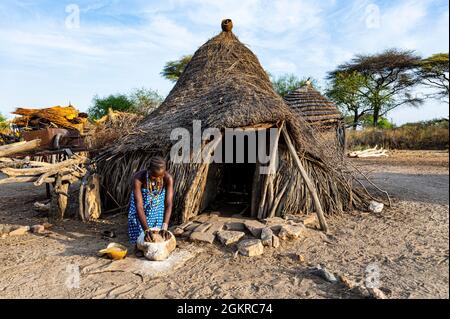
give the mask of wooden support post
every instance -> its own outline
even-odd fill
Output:
[[[326,222],[320,201],[315,187],[308,175],[300,160],[298,156],[295,148],[285,127],[282,132],[286,142],[289,150],[294,160],[298,167],[302,177],[313,199],[314,204],[321,228],[324,232],[328,232],[328,227]]]
[[[264,183],[261,190],[262,194],[260,200],[257,217],[258,219],[262,219],[266,217],[268,211],[270,211],[273,204],[273,183],[274,175],[276,174],[276,170],[275,166],[278,153],[279,138],[284,127],[284,120],[278,129],[277,134],[275,138],[274,144],[271,150],[268,170],[268,174],[265,177]]]
[[[53,189],[49,219],[54,222],[63,220],[67,207],[69,195],[68,192],[70,183],[62,181],[62,178],[59,174],[56,178],[55,185]]]

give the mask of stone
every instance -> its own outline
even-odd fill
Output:
[[[226,230],[235,231],[245,231],[246,229],[246,228],[243,222],[227,222],[224,227]]]
[[[50,203],[45,203],[35,202],[33,205],[34,210],[35,210],[39,212],[48,212],[50,209]]]
[[[193,224],[193,223],[192,221],[188,221],[188,222],[182,224],[177,227],[179,227],[183,229],[184,230],[189,226]]]
[[[235,243],[239,241],[245,234],[244,232],[236,231],[231,231],[225,230],[223,231],[218,231],[217,233],[217,237],[220,242],[224,245],[227,246]]]
[[[248,220],[244,222],[245,227],[249,230],[252,235],[257,238],[260,238],[262,229],[265,228],[265,225],[260,222],[256,220]]]
[[[261,234],[261,241],[264,247],[265,246],[272,246],[273,231],[268,227],[266,227],[262,229]]]
[[[209,233],[213,233],[211,234],[215,235],[224,228],[224,226],[223,222],[213,222],[211,226],[207,231]]]
[[[180,237],[185,238],[189,238],[192,233],[192,231],[184,231],[181,235]]]
[[[320,225],[316,214],[308,214],[304,220],[303,218],[303,225],[305,225],[307,227],[315,229],[319,229],[320,227]]]
[[[274,248],[278,248],[280,245],[280,240],[278,236],[274,235],[272,237],[272,247]]]
[[[246,240],[242,240],[242,241],[238,243],[238,250],[242,255],[250,257],[262,255],[264,251],[264,248],[260,239],[248,239]]]
[[[4,234],[8,235],[13,229],[13,227],[6,225],[0,225],[0,235]]]
[[[201,223],[195,222],[193,222],[191,223],[182,229],[184,229],[184,231],[192,231],[198,227]]]
[[[190,240],[197,242],[204,242],[212,244],[214,241],[215,237],[212,233],[204,232],[200,232],[194,231],[189,235]]]
[[[305,257],[301,254],[297,254],[299,253],[295,254],[295,259],[301,263],[304,263],[305,261]]]
[[[212,223],[208,222],[201,224],[192,231],[196,232],[205,232],[211,227]]]
[[[42,224],[46,230],[48,230],[52,228],[53,226],[53,224],[46,222],[45,222]]]
[[[382,212],[384,208],[384,204],[383,203],[379,203],[375,201],[370,201],[369,206],[369,210],[374,213],[380,213]]]
[[[211,212],[209,215],[213,218],[222,216],[221,215],[221,213],[216,211],[215,212]]]
[[[32,233],[41,234],[45,232],[45,228],[44,225],[38,225],[40,224],[31,226],[31,231]]]
[[[306,235],[306,228],[304,225],[300,224],[298,225],[283,225],[278,235],[278,236],[281,240],[292,239],[297,239],[301,237]]]
[[[197,215],[194,219],[195,222],[204,223],[209,221],[211,217],[207,214],[199,214],[201,215]]]
[[[21,226],[9,232],[9,236],[21,236],[26,234],[30,231],[30,227],[28,226]]]
[[[175,227],[174,229],[173,227],[172,233],[176,236],[181,236],[184,232],[183,228],[179,227]]]
[[[145,257],[149,260],[154,261],[159,261],[166,260],[175,249],[176,247],[176,241],[175,237],[172,233],[169,240],[165,240],[154,242],[146,242],[144,237],[146,236],[142,233],[137,240],[137,248],[143,252]]]
[[[324,267],[320,266],[322,265],[317,265],[313,271],[316,275],[324,279],[329,282],[334,283],[338,282],[338,280],[334,274],[329,271]]]
[[[379,289],[375,287],[369,288],[371,287],[366,287],[367,290],[371,297],[375,299],[388,299],[384,293]]]

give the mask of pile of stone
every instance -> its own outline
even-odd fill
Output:
[[[230,217],[224,217],[217,213],[211,213],[209,214],[203,214],[184,224],[172,227],[171,230],[174,235],[180,238],[196,242],[202,242],[212,244],[215,240],[225,246],[237,245],[237,252],[245,256],[256,256],[264,254],[264,247],[271,248],[278,248],[280,245],[280,241],[301,239],[307,236],[308,228],[318,228],[318,223],[316,215],[309,215],[305,217],[291,216],[284,218],[276,217],[263,220],[258,220],[246,218],[240,215],[234,215]]]
[[[0,237],[3,238],[17,236],[22,236],[30,233],[37,234],[46,234],[50,231],[48,231],[52,226],[52,225],[48,223],[43,223],[45,224],[39,224],[31,226],[16,226],[4,225],[0,225]]]

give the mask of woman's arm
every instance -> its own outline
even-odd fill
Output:
[[[133,177],[133,190],[136,207],[137,213],[138,218],[144,231],[149,228],[148,227],[147,220],[144,211],[143,202],[142,189],[141,191],[142,185],[142,183],[140,177],[142,176],[142,172],[137,172]]]
[[[164,215],[163,230],[167,230],[170,220],[172,211],[173,203],[173,178],[168,172],[165,177],[166,190],[165,201],[165,210]]]

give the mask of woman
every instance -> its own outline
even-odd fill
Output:
[[[150,161],[148,170],[143,170],[138,172],[133,176],[131,200],[129,209],[128,222],[128,232],[130,243],[135,244],[140,234],[144,232],[146,241],[153,241],[152,234],[152,230],[158,230],[164,239],[169,239],[170,235],[167,230],[171,215],[173,198],[173,178],[166,170],[166,163],[164,159],[160,157],[153,157]]]

